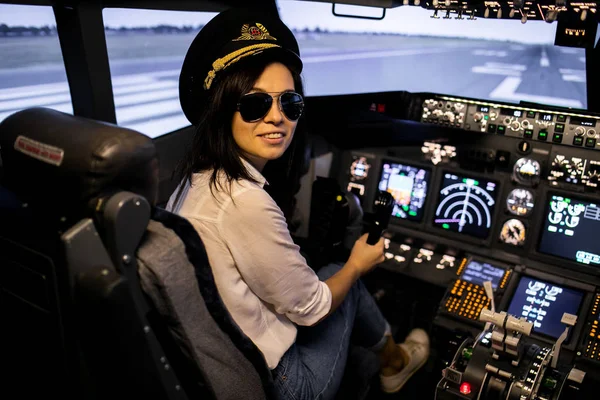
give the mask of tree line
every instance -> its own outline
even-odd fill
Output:
[[[193,25],[176,26],[165,24],[142,27],[117,27],[105,26],[105,30],[106,34],[122,34],[135,33],[158,34],[181,34],[198,32],[204,25],[191,26]],[[56,27],[47,25],[39,27],[29,26],[9,26],[6,24],[0,24],[0,37],[40,36],[49,36],[57,34]],[[335,33],[342,34],[348,33],[355,34],[361,34],[361,32],[330,31],[319,27],[312,29],[306,27],[302,29],[291,29],[296,33],[319,34]],[[363,34],[374,35],[398,35],[403,36],[405,35],[395,33],[375,32],[363,32]]]
[[[107,33],[154,33],[158,34],[173,33],[182,33],[197,32],[204,25],[196,26],[175,26],[163,24],[162,25],[143,27],[131,27],[133,28],[121,27],[116,28],[108,26],[104,27]],[[39,27],[31,26],[10,26],[6,24],[0,24],[0,36],[43,36],[56,35],[57,33],[56,26],[48,26],[48,25]]]
[[[108,34],[144,33],[163,34],[168,34],[189,33],[198,32],[204,25],[193,26],[191,25],[177,26],[162,24],[161,25],[141,27],[116,27],[106,26],[104,31]],[[43,26],[39,27],[29,26],[10,26],[6,24],[0,24],[0,36],[8,37],[15,36],[48,36],[57,34],[56,26]],[[298,33],[329,33],[328,29],[322,29],[318,27],[312,29],[306,28],[293,30]]]
[[[31,26],[30,27],[22,26],[9,26],[6,24],[0,24],[0,36],[47,36],[56,34],[56,27],[47,25],[39,27],[35,27]]]

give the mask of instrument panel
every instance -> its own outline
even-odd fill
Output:
[[[600,146],[598,129],[600,117],[568,111],[558,111],[514,105],[510,105],[439,96],[435,98],[425,100],[423,104],[422,122],[432,123],[465,129],[471,131],[481,132],[559,144],[570,147],[585,148],[600,150]]]
[[[494,304],[496,308],[533,323],[532,340],[550,345],[557,340],[565,328],[562,318],[565,313],[578,316],[562,346],[579,361],[600,362],[600,241],[596,238],[600,230],[600,190],[598,183],[600,172],[600,116],[553,108],[529,107],[432,95],[422,100],[419,122],[471,133],[437,141],[425,140],[418,146],[376,148],[365,148],[343,152],[338,180],[349,191],[355,193],[368,213],[377,191],[391,192],[395,202],[390,223],[385,234],[385,259],[382,268],[422,280],[445,289],[436,318],[462,326],[481,328],[480,312]],[[484,281],[492,281],[493,299],[488,298],[483,286]]]

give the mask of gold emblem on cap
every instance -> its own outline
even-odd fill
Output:
[[[233,39],[233,41],[246,40],[277,40],[275,37],[271,36],[266,28],[261,23],[257,23],[254,25],[244,24],[241,29],[241,35],[237,39]]]
[[[204,83],[204,88],[209,90],[217,73],[218,72],[225,69],[230,65],[245,57],[262,51],[266,49],[281,46],[271,43],[261,43],[247,46],[232,52],[214,61],[212,65],[213,69],[207,73]],[[255,23],[254,25],[244,24],[241,29],[241,35],[231,41],[254,40],[267,40],[278,41],[275,37],[271,36],[265,26],[259,23]]]
[[[225,56],[214,61],[212,65],[213,69],[207,73],[204,83],[204,88],[208,90],[216,76],[216,73],[227,68],[229,65],[233,64],[243,58],[263,51],[270,48],[280,47],[281,46],[271,43],[261,43],[248,46],[245,47],[230,53]]]

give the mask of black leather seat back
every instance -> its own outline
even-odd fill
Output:
[[[224,399],[271,399],[272,378],[261,353],[234,323],[219,297],[201,239],[185,219],[154,207],[158,182],[158,161],[152,141],[138,132],[41,108],[35,108],[16,113],[0,124],[0,149],[4,164],[3,192],[0,211],[0,320],[8,329],[0,330],[7,340],[0,341],[0,353],[11,351],[9,362],[15,366],[5,378],[9,388],[21,393],[23,398],[55,394],[62,398],[95,399],[113,398]],[[34,380],[42,385],[26,384]]]
[[[157,185],[158,162],[152,141],[141,133],[43,108],[33,108],[13,114],[0,124],[0,145],[3,173],[0,192],[0,352],[7,368],[2,377],[4,393],[18,393],[19,399],[56,395],[62,398],[119,398],[130,397],[186,398],[185,391],[174,389],[178,381],[172,370],[166,370],[160,360],[164,353],[152,333],[148,334],[146,312],[137,299],[141,291],[124,271],[109,254],[118,254],[118,243],[104,233],[115,227],[104,223],[104,214],[136,201],[149,212],[148,200],[154,202]],[[131,222],[142,234],[147,223],[139,211]],[[111,200],[120,195],[121,203],[109,207]],[[122,196],[118,190],[136,191]],[[133,238],[135,229],[126,232]]]

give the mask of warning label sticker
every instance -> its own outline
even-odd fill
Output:
[[[47,163],[60,166],[64,157],[64,150],[57,147],[51,146],[31,139],[21,135],[16,138],[14,146],[15,150],[19,151],[27,155]]]

